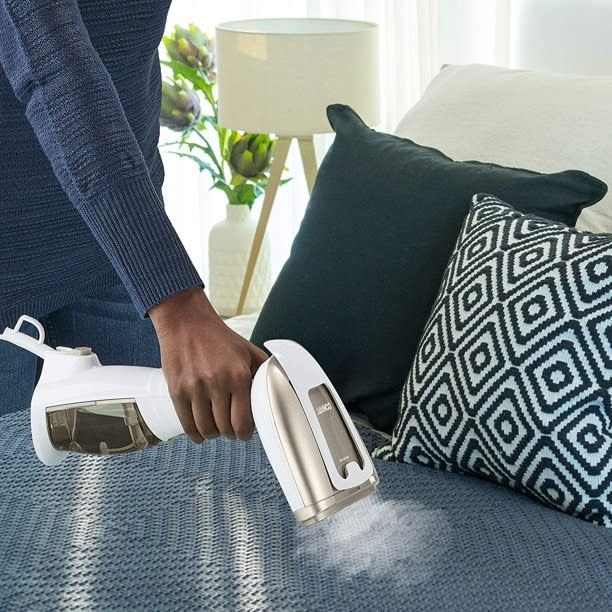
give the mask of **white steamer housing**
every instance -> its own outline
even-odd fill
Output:
[[[272,340],[264,344],[272,354],[258,369],[251,386],[252,414],[261,442],[296,519],[306,526],[319,520],[371,493],[379,481],[369,454],[338,393],[316,360],[300,344],[287,340]],[[44,360],[41,375],[33,394],[31,405],[31,425],[34,448],[41,461],[48,465],[57,465],[70,452],[109,455],[146,448],[184,433],[168,391],[162,369],[132,366],[103,366],[89,347],[58,347],[54,349],[44,343],[45,330],[37,319],[22,315],[14,328],[5,329],[0,338],[30,351]],[[20,330],[26,321],[38,331],[36,339]]]
[[[56,465],[64,459],[70,450],[58,450],[51,442],[47,416],[55,407],[86,405],[90,414],[103,413],[105,406],[133,403],[137,406],[148,428],[159,441],[167,440],[184,432],[169,395],[165,379],[160,369],[134,366],[102,366],[96,354],[88,347],[69,348],[60,346],[54,349],[44,343],[45,333],[43,326],[34,318],[22,315],[13,329],[6,328],[0,338],[23,348],[44,359],[41,375],[32,397],[31,406],[31,426],[34,448],[40,460],[47,465]],[[20,331],[23,322],[31,323],[38,330],[38,338],[34,338]]]

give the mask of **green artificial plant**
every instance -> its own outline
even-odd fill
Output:
[[[162,96],[160,124],[179,133],[178,140],[163,145],[179,148],[172,153],[196,162],[201,171],[207,172],[212,180],[212,188],[221,189],[226,195],[229,204],[246,204],[251,208],[256,200],[265,190],[269,176],[270,164],[277,138],[265,134],[243,133],[223,127],[218,122],[218,101],[216,93],[216,78],[213,41],[195,25],[190,23],[186,29],[177,25],[171,35],[163,38],[168,57],[162,64],[170,69],[171,73],[162,83]]]

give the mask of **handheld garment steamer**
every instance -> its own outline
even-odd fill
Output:
[[[261,365],[252,382],[251,395],[253,419],[264,449],[296,519],[306,526],[315,522],[374,492],[379,480],[371,458],[340,397],[316,360],[301,345],[289,340],[272,340],[264,344],[273,355]],[[44,343],[45,330],[37,319],[23,315],[14,328],[6,328],[0,338],[32,352],[44,360],[42,371],[32,397],[31,408],[31,426],[34,448],[40,460],[47,465],[57,465],[70,452],[111,455],[150,447],[184,433],[174,407],[161,369],[133,366],[103,366],[89,347],[51,347]],[[38,339],[20,331],[23,322],[31,323],[38,330]]]

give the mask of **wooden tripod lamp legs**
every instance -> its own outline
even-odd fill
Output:
[[[317,168],[315,152],[312,135],[307,137],[299,137],[298,142],[303,166],[308,190],[309,193],[313,193],[312,192],[317,171]]]
[[[236,316],[242,313],[261,247],[278,187],[291,143],[292,137],[279,137],[275,147],[269,178],[260,215],[254,236],[239,299]],[[314,184],[317,168],[312,136],[298,138],[298,142],[308,189],[310,193]]]
[[[264,199],[260,215],[254,236],[240,295],[236,314],[238,315],[242,313],[265,232],[273,204],[287,156],[291,140],[291,138],[279,138],[275,146],[274,155],[271,166],[269,178],[264,196]]]

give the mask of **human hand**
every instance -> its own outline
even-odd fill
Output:
[[[206,297],[201,287],[195,287],[172,296],[150,309],[149,314],[157,334],[160,347],[162,367],[178,417],[187,435],[195,442],[200,443],[206,438],[216,437],[220,434],[232,439],[248,440],[253,430],[250,396],[251,381],[257,369],[268,357],[266,353],[233,331],[223,322]]]

